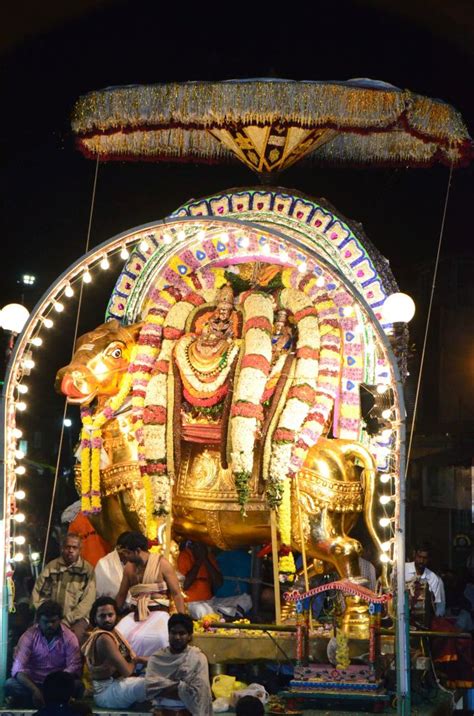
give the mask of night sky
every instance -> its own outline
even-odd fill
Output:
[[[37,275],[37,290],[23,295],[29,309],[53,280],[84,252],[95,165],[76,152],[68,121],[73,103],[83,93],[108,86],[173,81],[268,77],[315,80],[341,80],[364,77],[377,79],[452,103],[462,113],[472,135],[474,128],[472,9],[469,2],[454,1],[452,24],[445,21],[437,2],[424,2],[424,14],[397,11],[397,2],[343,2],[277,5],[237,4],[196,4],[189,11],[181,4],[150,2],[73,3],[75,15],[63,17],[52,1],[42,16],[35,3],[19,2],[10,22],[4,21],[2,48],[1,171],[3,273],[0,282],[0,305],[21,299],[20,276],[25,272]],[[403,169],[332,170],[296,166],[280,177],[280,184],[317,197],[326,197],[339,212],[362,223],[369,238],[389,260],[402,289],[411,292],[418,263],[434,259],[448,174],[445,166],[425,170]],[[253,174],[243,166],[168,165],[112,162],[100,166],[91,238],[91,247],[126,229],[165,216],[186,200],[228,188],[256,184]],[[469,218],[473,199],[473,169],[455,171],[447,217],[443,254],[474,255]],[[102,320],[113,279],[88,291],[80,327],[87,331]],[[66,333],[51,347],[40,383],[46,387],[71,347]],[[51,398],[51,411],[62,403]]]

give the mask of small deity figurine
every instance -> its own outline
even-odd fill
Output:
[[[282,353],[287,353],[291,347],[292,343],[292,332],[288,322],[288,312],[284,309],[278,309],[275,314],[275,319],[273,328],[272,343],[272,364],[275,364]]]

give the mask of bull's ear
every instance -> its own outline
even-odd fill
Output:
[[[144,322],[141,322],[133,324],[123,327],[130,335],[135,343],[138,339],[138,337],[142,328],[144,324]]]

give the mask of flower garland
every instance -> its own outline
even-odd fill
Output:
[[[164,324],[161,348],[153,370],[153,375],[148,383],[144,403],[143,419],[144,457],[143,471],[150,483],[150,493],[152,497],[152,506],[153,514],[159,516],[169,515],[171,508],[172,476],[168,470],[167,449],[168,393],[168,376],[174,347],[176,343],[183,335],[187,319],[194,308],[204,303],[204,299],[198,294],[190,291],[185,297],[175,296],[176,302],[168,311]]]
[[[100,466],[101,450],[103,445],[102,434],[102,428],[105,423],[113,418],[115,414],[123,405],[130,391],[133,377],[132,367],[137,351],[137,346],[133,346],[131,357],[127,372],[121,382],[120,388],[117,394],[109,399],[101,410],[93,414],[89,405],[81,408],[82,429],[81,436],[81,509],[85,514],[99,513],[101,509],[100,488]]]
[[[245,505],[248,498],[248,483],[253,470],[255,442],[259,423],[263,420],[262,400],[271,366],[272,350],[271,340],[274,308],[273,301],[268,295],[257,292],[244,294],[243,303],[244,322],[243,329],[243,352],[230,415],[230,440],[231,464],[241,510],[245,515]]]
[[[282,499],[278,511],[278,517],[280,537],[281,542],[280,546],[279,567],[280,574],[293,574],[296,570],[294,559],[290,546],[291,544],[291,527],[292,523],[291,512],[291,481],[286,478],[283,482],[282,493]]]

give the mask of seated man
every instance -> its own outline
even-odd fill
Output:
[[[119,610],[123,607],[129,590],[135,610],[135,614],[129,614],[121,620],[118,628],[122,636],[128,641],[135,652],[141,656],[148,656],[168,643],[167,622],[169,618],[169,604],[168,591],[173,599],[177,611],[184,612],[185,606],[177,576],[171,565],[162,555],[148,552],[148,542],[145,536],[138,532],[131,532],[123,538],[122,553],[127,562],[125,566],[121,585],[116,599]]]
[[[156,707],[155,716],[211,716],[213,711],[207,659],[200,649],[190,644],[193,632],[193,621],[188,615],[174,614],[168,622],[169,640],[169,647],[164,648],[154,654],[149,658],[145,676],[157,690],[158,695],[155,699]]]
[[[123,540],[130,532],[123,532],[117,539],[116,547],[111,552],[100,559],[95,566],[96,592],[97,597],[105,596],[116,597],[121,585],[126,558],[123,551]],[[131,597],[127,594],[126,605],[128,606]]]
[[[193,618],[197,619],[214,610],[209,603],[218,587],[222,586],[223,578],[216,561],[206,545],[198,542],[189,542],[179,553],[177,564],[178,571],[184,576],[183,587],[188,605],[189,612]]]
[[[146,658],[137,657],[127,642],[115,628],[118,620],[118,612],[117,605],[114,599],[104,596],[95,601],[90,614],[90,620],[94,629],[82,648],[92,680],[94,700],[95,704],[102,708],[112,708],[125,709],[137,702],[143,702],[156,693],[145,678],[133,675],[138,664],[146,664]]]
[[[81,557],[81,538],[78,534],[69,533],[64,539],[61,546],[61,556],[49,562],[37,578],[32,595],[32,604],[36,609],[45,600],[53,599],[60,604],[63,610],[63,621],[75,632],[80,644],[83,640],[88,627],[88,616],[96,595],[94,572],[92,566]]]
[[[414,561],[405,564],[405,581],[408,582],[418,581],[427,583],[431,594],[434,605],[435,616],[443,616],[445,612],[445,593],[443,581],[439,576],[426,567],[430,558],[430,551],[428,545],[424,544],[418,544],[414,551]]]
[[[73,632],[61,623],[63,615],[61,605],[49,600],[42,603],[37,610],[36,623],[25,632],[19,640],[12,668],[12,678],[8,679],[5,685],[5,694],[12,705],[29,708],[33,706],[38,708],[44,705],[43,685],[49,673],[61,670],[70,673],[75,679],[75,696],[81,696],[83,690],[81,681],[82,663],[79,645],[76,637]]]

